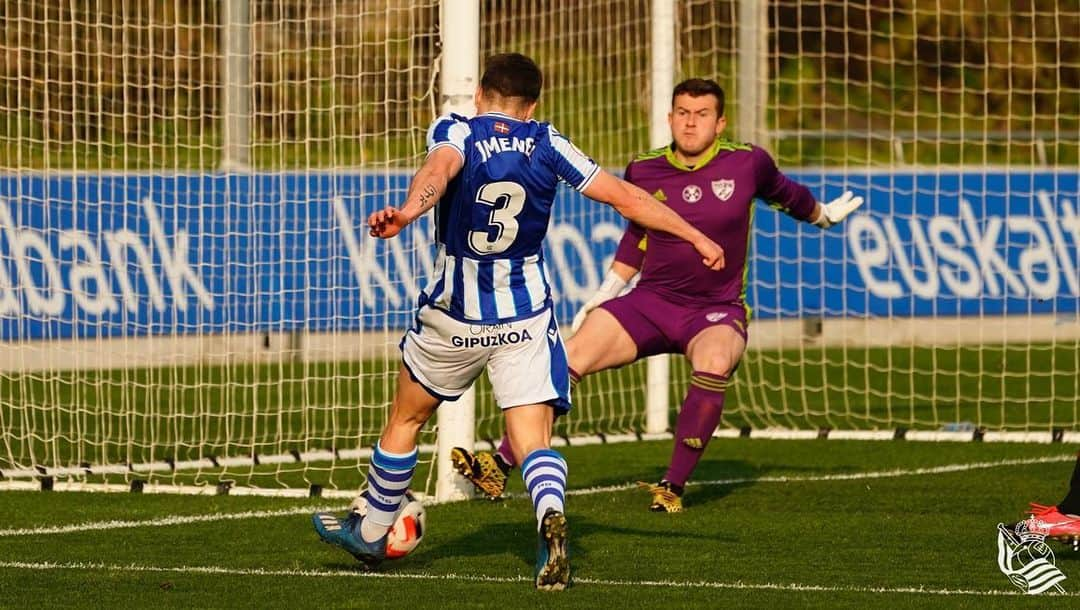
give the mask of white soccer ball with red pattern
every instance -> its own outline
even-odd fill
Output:
[[[388,535],[386,554],[386,559],[396,559],[404,557],[413,551],[419,544],[422,539],[425,529],[425,511],[422,503],[417,500],[410,490],[403,499],[395,516],[395,521]],[[354,500],[349,509],[363,516],[367,514],[368,506],[367,499],[361,495]]]

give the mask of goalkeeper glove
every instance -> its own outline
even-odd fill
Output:
[[[839,223],[864,203],[863,197],[854,195],[851,191],[845,191],[841,196],[828,203],[821,203],[821,212],[817,220],[812,223],[823,229],[826,229],[834,225]]]
[[[601,304],[613,298],[617,297],[626,285],[627,281],[623,279],[613,271],[609,271],[599,289],[581,308],[573,319],[571,329],[574,334],[578,331],[585,320],[589,312]]]

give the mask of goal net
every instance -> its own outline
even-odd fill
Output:
[[[825,200],[851,188],[869,198],[866,212],[826,234],[763,208],[756,214],[748,299],[755,311],[750,347],[729,394],[723,426],[744,427],[1046,431],[1075,428],[1080,405],[1078,295],[1077,165],[1080,127],[1080,15],[1075,7],[1017,8],[1006,2],[971,10],[961,3],[770,2],[762,11],[762,41],[748,45],[739,2],[677,2],[676,80],[694,75],[715,78],[728,92],[729,135],[767,147],[783,169]],[[610,51],[614,43],[649,38],[648,3],[586,2],[532,16],[504,2],[486,40],[492,49],[524,48],[540,58],[553,77],[543,111],[611,167],[617,168],[647,147],[648,53]],[[644,369],[637,365],[622,371],[597,375],[578,385],[574,415],[560,424],[562,433],[640,431],[643,427]],[[586,229],[606,226],[609,217],[584,205],[576,225],[595,252],[610,254],[611,236]],[[597,256],[564,294],[564,306],[595,289],[607,263]],[[681,401],[690,371],[684,358],[675,357],[670,378],[672,412]],[[487,399],[480,435],[498,437],[498,413]],[[579,249],[557,231],[548,256],[557,262],[560,249],[574,257]],[[758,99],[757,121],[743,121],[746,101]],[[758,52],[757,80],[747,80],[744,65]]]
[[[716,79],[728,93],[729,138],[753,141],[771,151],[781,168],[826,201],[851,188],[869,199],[864,212],[826,233],[761,206],[755,218],[747,297],[754,310],[750,346],[727,399],[723,427],[878,429],[1029,431],[1075,430],[1080,403],[1078,153],[1080,141],[1080,10],[1065,5],[1019,8],[1003,1],[973,10],[962,3],[758,2],[757,16],[737,2],[676,2],[676,80],[697,75]],[[541,58],[553,79],[542,110],[609,166],[617,169],[647,147],[649,56],[638,42],[628,51],[611,52],[624,41],[646,41],[649,35],[649,2],[588,2],[533,15],[505,1],[486,39],[493,50],[523,48]],[[574,415],[559,425],[562,433],[642,431],[645,373],[641,365],[589,378],[577,387]],[[582,205],[568,221],[581,232],[567,241],[559,230],[549,244],[549,259],[577,255],[576,241],[593,241],[594,260],[579,262],[561,305],[575,305],[597,286],[613,244],[605,211]],[[671,416],[683,398],[690,370],[685,358],[674,357],[669,379]],[[498,437],[498,413],[487,398],[480,435]]]
[[[438,0],[357,0],[157,3],[142,1],[43,2],[1,3],[3,61],[0,65],[0,471],[0,483],[53,479],[127,486],[144,481],[211,491],[225,488],[356,491],[387,413],[398,364],[397,344],[431,263],[430,226],[423,222],[389,243],[370,240],[359,226],[368,212],[399,201],[424,152],[424,131],[442,103],[439,79],[441,26]],[[747,297],[755,312],[749,349],[729,392],[723,427],[1075,431],[1080,410],[1080,188],[1080,9],[1067,3],[1021,7],[994,1],[971,10],[963,2],[757,2],[681,0],[674,3],[674,81],[693,76],[714,78],[726,89],[730,138],[755,141],[823,201],[851,188],[869,198],[866,210],[826,233],[759,206],[755,219]],[[500,0],[481,3],[478,54],[516,50],[536,57],[547,78],[537,118],[550,121],[601,164],[617,172],[648,146],[653,24],[649,0],[593,0],[544,3]],[[599,284],[624,225],[611,210],[563,190],[547,242],[547,262],[563,326]],[[644,431],[646,366],[637,364],[587,378],[576,390],[574,413],[557,424],[560,437]],[[495,440],[502,420],[483,378],[477,392],[476,437]],[[671,358],[670,412],[681,402],[690,370],[682,357]],[[432,489],[431,457],[427,452],[416,486]],[[420,442],[430,448],[437,434],[429,424]]]
[[[779,2],[770,3],[765,141],[781,165],[826,201],[849,188],[867,196],[867,210],[825,234],[763,210],[757,217],[751,298],[758,313],[754,346],[743,366],[727,423],[757,426],[1039,431],[1076,428],[1080,396],[1080,281],[1077,223],[1080,111],[1080,9],[1076,4],[988,2],[975,8],[964,2]],[[689,43],[694,70],[723,71],[727,63],[705,45]]]
[[[396,345],[431,259],[426,222],[396,243],[374,243],[360,227],[367,213],[403,199],[410,171],[423,159],[425,130],[437,108],[438,1],[222,2],[101,1],[78,3],[48,1],[0,3],[5,62],[0,63],[0,327],[5,348],[0,359],[0,478],[15,481],[34,476],[123,485],[141,481],[214,490],[222,486],[354,490],[362,483],[366,458],[385,420],[397,366]]]

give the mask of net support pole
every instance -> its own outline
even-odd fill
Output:
[[[249,83],[251,60],[249,0],[224,0],[221,4],[223,31],[223,48],[222,63],[224,108],[223,125],[223,145],[221,170],[242,170],[250,167],[250,126],[251,108]]]
[[[768,32],[768,3],[757,0],[740,0],[738,5],[737,62],[737,110],[735,138],[745,142],[752,142],[766,148],[770,148],[766,138],[765,126],[768,78],[767,38]]]
[[[469,116],[475,113],[473,98],[479,79],[479,2],[475,0],[442,0],[440,7],[440,33],[441,47],[440,70],[441,113],[453,112]],[[437,469],[436,500],[443,501],[471,498],[473,494],[472,485],[455,473],[450,460],[451,449],[456,446],[472,449],[475,435],[475,388],[470,388],[456,401],[445,403],[438,408]]]
[[[675,4],[669,0],[651,0],[651,59],[650,70],[651,94],[649,120],[650,135],[649,140],[651,149],[669,144],[671,137],[667,117],[670,110],[670,95],[674,86],[675,70]],[[668,426],[670,371],[670,355],[658,355],[647,358],[645,432],[656,433],[667,431]]]

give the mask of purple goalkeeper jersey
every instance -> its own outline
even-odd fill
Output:
[[[644,153],[629,164],[624,177],[667,205],[724,249],[726,267],[718,272],[704,267],[700,256],[691,244],[668,233],[646,229],[632,222],[628,227],[617,249],[615,260],[642,269],[638,284],[672,300],[704,304],[732,301],[745,301],[747,259],[755,198],[759,198],[797,219],[809,221],[817,202],[807,188],[784,176],[768,153],[759,147],[718,139],[700,163],[690,168],[677,160],[671,146]]]

